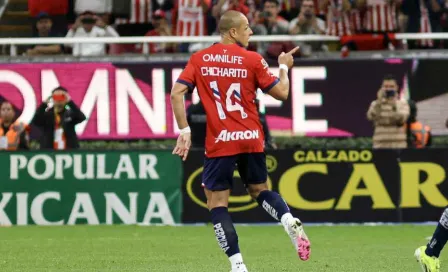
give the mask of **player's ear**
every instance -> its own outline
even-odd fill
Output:
[[[236,38],[237,36],[237,32],[236,28],[232,28],[229,30],[229,34],[232,38]]]

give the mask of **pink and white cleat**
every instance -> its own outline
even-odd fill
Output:
[[[292,218],[288,223],[286,231],[290,237],[291,240],[296,250],[298,255],[301,260],[306,261],[310,258],[311,248],[310,249],[311,244],[307,236],[304,231],[302,222],[297,218]]]

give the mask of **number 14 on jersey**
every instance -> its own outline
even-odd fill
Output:
[[[233,102],[232,100],[232,96],[236,98],[236,100],[241,101],[241,83],[232,83],[226,93],[226,98],[225,105],[228,112],[236,111],[240,111],[241,117],[243,119],[247,118],[248,116],[243,107],[237,101]],[[223,109],[223,105],[222,104],[218,86],[216,81],[210,82],[210,87],[212,90],[214,96],[217,109],[221,120],[226,119],[226,115]]]

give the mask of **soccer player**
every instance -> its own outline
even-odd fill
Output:
[[[441,217],[434,233],[430,241],[426,246],[422,246],[418,248],[415,252],[415,256],[420,264],[423,272],[440,272],[440,263],[439,256],[446,243],[448,239],[448,207],[446,207]]]
[[[310,243],[304,231],[300,220],[293,217],[286,203],[279,194],[268,190],[266,164],[264,150],[263,128],[260,122],[255,102],[257,87],[279,100],[287,100],[289,93],[288,69],[293,65],[293,54],[297,51],[298,47],[287,53],[281,53],[278,59],[280,71],[278,77],[271,74],[267,63],[259,54],[245,49],[248,45],[250,36],[253,34],[246,17],[238,11],[227,11],[221,17],[218,26],[222,41],[193,54],[171,91],[171,100],[177,123],[181,131],[173,153],[186,160],[191,143],[191,131],[187,122],[183,97],[196,86],[207,116],[207,126],[203,180],[204,187],[215,233],[219,245],[229,258],[232,272],[247,272],[238,244],[238,237],[228,210],[228,201],[233,181],[233,174],[236,166],[249,193],[272,217],[282,223],[291,240],[300,259],[307,260],[310,254]]]

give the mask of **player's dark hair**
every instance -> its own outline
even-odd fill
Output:
[[[269,2],[269,3],[273,3],[277,6],[281,5],[280,4],[278,0],[265,0],[264,3]]]
[[[68,90],[65,88],[61,86],[59,86],[55,88],[52,92],[52,94],[56,92],[57,91],[62,91],[68,93]]]
[[[5,104],[10,104],[13,109],[14,110],[15,110],[13,104],[7,100],[5,100],[0,103],[0,108]]]
[[[388,74],[383,77],[383,81],[390,80],[394,80],[397,84],[398,82],[395,76],[391,74]]]
[[[9,104],[11,107],[13,112],[15,113],[17,112],[13,104],[7,100],[5,100],[1,102],[0,105],[0,109],[2,108],[4,104]],[[17,116],[13,119],[17,119],[18,118]]]

